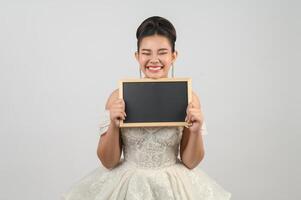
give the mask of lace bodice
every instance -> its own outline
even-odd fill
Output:
[[[121,134],[123,145],[123,153],[125,161],[127,161],[136,165],[143,168],[158,168],[168,166],[176,163],[179,155],[179,147],[184,127],[122,127],[121,130]],[[99,132],[102,134],[106,132],[110,124],[109,110],[106,110],[101,117],[100,128]],[[204,135],[208,133],[207,132],[204,122],[200,134]]]
[[[124,159],[137,165],[140,167],[151,168],[155,168],[168,166],[176,163],[178,155],[179,144],[181,140],[183,127],[145,127],[143,128],[121,128],[122,137],[123,145]]]

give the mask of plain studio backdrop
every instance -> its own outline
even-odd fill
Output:
[[[300,98],[300,56],[301,52],[300,1],[274,1],[270,0],[244,1],[156,1],[55,1],[11,1],[5,0],[0,2],[0,130],[1,134],[0,147],[1,164],[0,200],[50,200],[59,199],[60,194],[81,178],[100,165],[96,152],[99,137],[97,131],[99,120],[109,94],[118,87],[118,80],[122,78],[139,78],[138,64],[134,57],[136,46],[135,32],[138,26],[145,18],[155,15],[166,17],[175,25],[178,36],[176,47],[179,53],[175,66],[175,77],[191,77],[194,91],[199,95],[204,113],[209,134],[204,136],[206,155],[201,164],[204,171],[233,195],[232,199],[255,200],[253,199],[294,200],[301,199],[300,190]]]

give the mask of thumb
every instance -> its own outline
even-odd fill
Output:
[[[120,127],[120,120],[118,119],[116,119],[115,122],[116,127]]]

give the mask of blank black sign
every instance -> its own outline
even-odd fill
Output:
[[[123,81],[121,85],[122,89],[122,94],[121,95],[125,102],[125,111],[127,115],[125,119],[122,124],[124,127],[127,123],[128,126],[150,126],[181,125],[175,122],[180,122],[181,124],[185,123],[186,111],[188,103],[190,99],[189,91],[189,84],[188,80],[177,80],[167,79],[170,81],[157,81],[159,80],[153,81],[149,80],[144,82],[140,80],[137,82],[129,82]]]

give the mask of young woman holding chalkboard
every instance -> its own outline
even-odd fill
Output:
[[[204,148],[202,136],[206,133],[203,116],[198,96],[193,92],[192,101],[187,107],[186,121],[192,126],[186,127],[152,127],[120,128],[120,119],[126,119],[125,102],[119,98],[118,90],[114,90],[110,96],[105,107],[105,116],[100,123],[100,138],[97,153],[102,165],[76,183],[68,192],[63,195],[63,199],[68,200],[171,200],[229,200],[232,195],[219,185],[198,166],[204,156]],[[174,27],[168,20],[157,16],[145,19],[138,28],[136,33],[138,49],[135,55],[140,67],[140,74],[144,74],[145,78],[157,79],[162,78],[167,78],[170,70],[177,57],[175,49],[176,33]],[[123,151],[124,158],[120,159]]]

